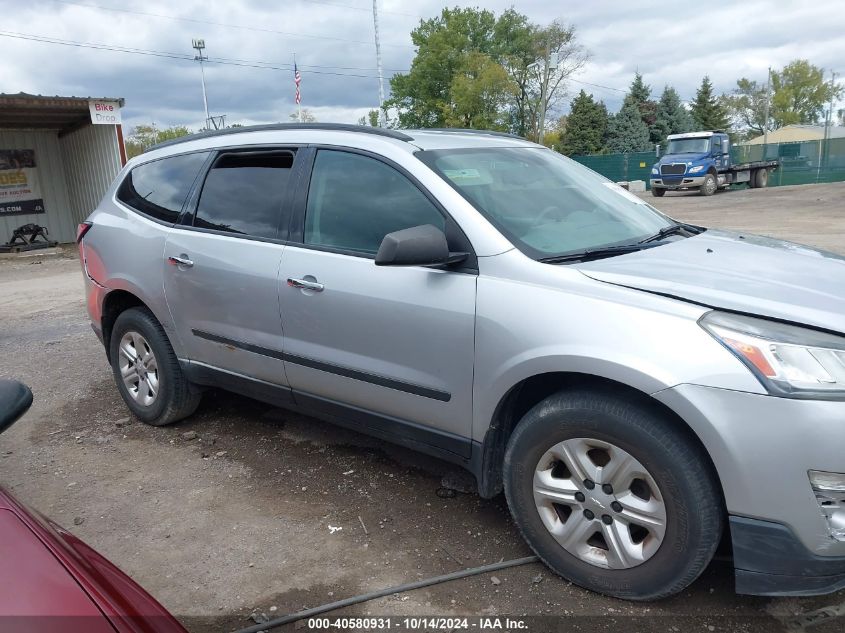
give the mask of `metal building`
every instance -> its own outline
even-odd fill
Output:
[[[19,94],[0,94],[0,245],[8,241],[16,227],[30,223],[47,226],[50,240],[66,243],[75,241],[76,227],[97,205],[108,187],[126,160],[121,126],[120,109],[125,101],[121,98],[103,99]]]

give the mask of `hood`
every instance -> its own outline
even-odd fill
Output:
[[[839,332],[845,334],[845,257],[794,243],[758,236],[709,230],[701,234],[642,251],[605,259],[575,264],[576,268],[592,279],[676,298],[708,306],[800,323]]]

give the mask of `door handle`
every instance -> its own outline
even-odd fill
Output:
[[[187,257],[184,253],[182,256],[169,256],[168,261],[172,264],[179,266],[188,267],[188,268],[193,266],[194,262]]]
[[[288,278],[287,283],[290,287],[318,292],[324,291],[324,285],[315,281],[303,279]]]

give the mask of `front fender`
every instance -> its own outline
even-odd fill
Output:
[[[746,367],[697,324],[697,320],[708,308],[669,298],[591,280],[571,268],[564,270],[532,262],[541,274],[555,276],[557,288],[506,279],[479,277],[476,335],[476,365],[474,387],[473,440],[482,441],[499,404],[513,387],[534,376],[557,372],[584,374],[612,380],[649,395],[685,382],[762,394],[763,388]]]

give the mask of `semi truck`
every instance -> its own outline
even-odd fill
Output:
[[[767,186],[770,173],[778,168],[779,162],[775,160],[752,161],[738,164],[731,161],[729,136],[723,130],[713,130],[676,134],[672,134],[667,137],[667,151],[652,168],[650,178],[652,196],[662,197],[667,190],[683,190],[698,189],[701,195],[708,196],[712,195],[719,189],[725,189],[735,183],[745,183],[752,188],[762,188]]]

